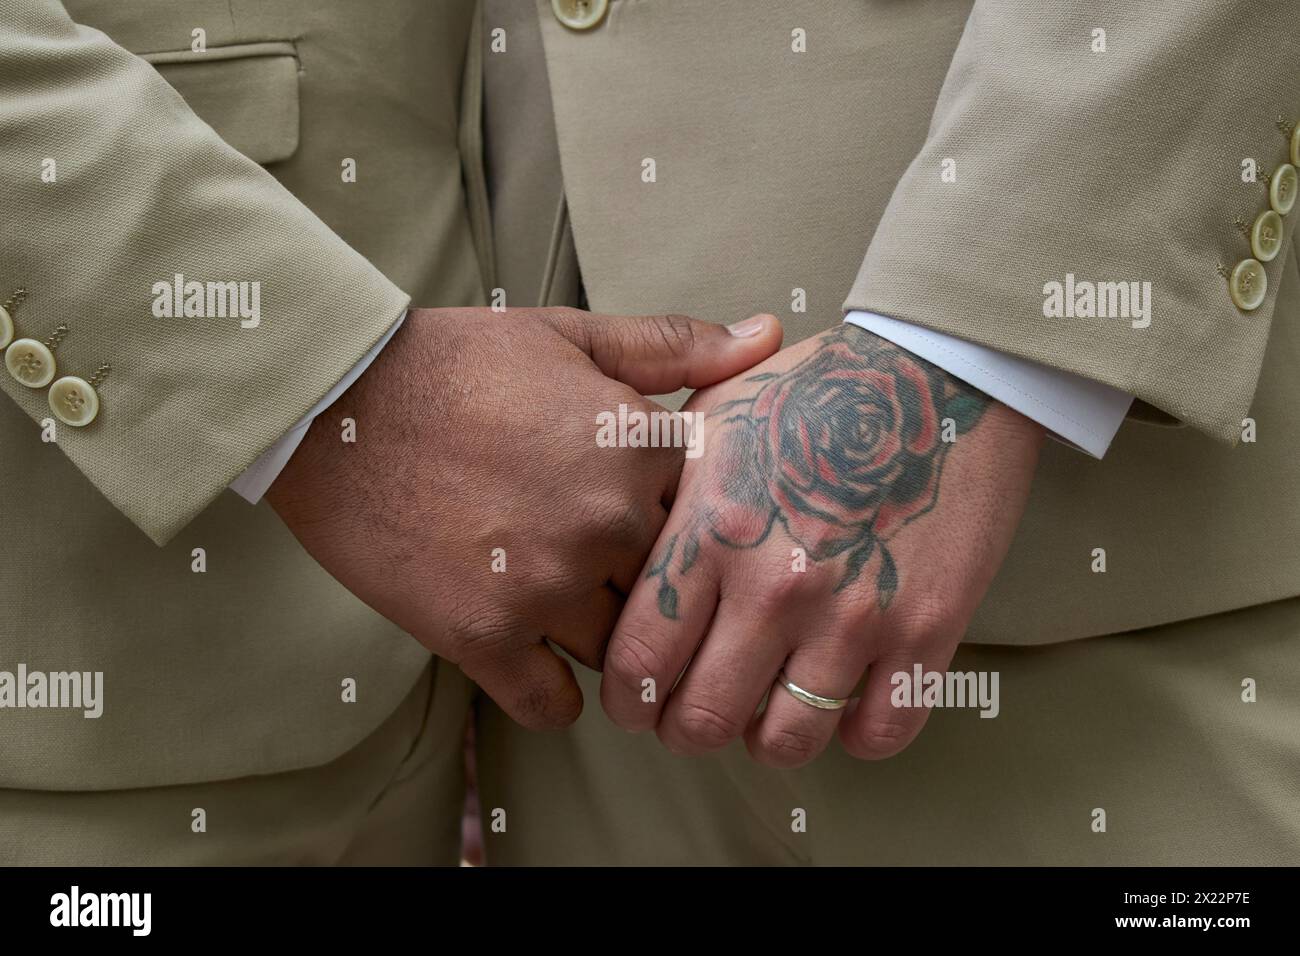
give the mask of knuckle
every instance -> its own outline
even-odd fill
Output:
[[[662,315],[653,317],[646,327],[646,334],[653,340],[648,344],[659,345],[671,355],[675,357],[681,357],[690,353],[695,345],[695,331],[694,324],[688,317],[680,315]]]
[[[696,747],[706,750],[720,749],[739,736],[743,728],[741,721],[714,707],[694,701],[684,703],[676,716],[675,721],[682,737]]]
[[[636,629],[623,628],[608,644],[604,662],[605,672],[626,683],[639,685],[642,680],[648,677],[663,681],[668,670],[668,663],[664,655],[655,645],[654,641]]]
[[[548,307],[535,313],[534,318],[539,319],[547,324],[556,332],[570,341],[579,341],[584,330],[584,314],[579,310],[568,307]],[[599,333],[600,326],[596,326],[590,331],[594,338]]]
[[[473,612],[454,619],[448,627],[448,639],[459,655],[458,662],[474,661],[501,657],[514,643],[515,630],[505,615],[489,612]]]
[[[623,497],[610,500],[604,500],[593,505],[590,512],[591,520],[587,527],[591,528],[597,540],[622,545],[643,540],[647,537],[649,524],[641,508],[635,502]]]
[[[596,583],[596,576],[588,563],[575,560],[573,556],[558,550],[546,557],[539,551],[539,562],[528,579],[517,583],[519,588],[515,598],[520,604],[541,615],[552,615],[586,598]]]
[[[537,310],[536,315],[548,323],[571,326],[581,323],[585,314],[580,310],[566,306],[551,306]]]
[[[754,599],[763,610],[778,611],[804,596],[807,586],[804,575],[790,572],[764,577],[761,583],[755,585]]]
[[[761,757],[770,764],[784,768],[792,768],[801,766],[811,760],[821,751],[823,744],[820,739],[799,729],[788,727],[762,729],[757,739],[757,749]]]
[[[715,509],[708,515],[713,533],[724,541],[744,544],[760,542],[772,521],[769,514],[748,508],[729,507],[724,505]]]
[[[900,606],[892,616],[892,627],[903,645],[910,648],[931,646],[960,635],[964,628],[960,619],[946,600],[941,599],[914,600]]]
[[[839,571],[841,563],[845,561],[846,543],[846,528],[838,522],[830,521],[819,521],[815,523],[804,523],[800,528],[800,543],[809,557],[810,566],[814,560]]]
[[[881,715],[874,715],[868,719],[862,729],[860,737],[861,745],[858,749],[858,756],[877,758],[892,756],[904,749],[914,736],[916,728],[915,721]]]

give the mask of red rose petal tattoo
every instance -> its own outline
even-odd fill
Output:
[[[765,373],[745,380],[760,386],[754,396],[725,402],[708,413],[722,422],[711,434],[706,488],[684,530],[673,536],[648,568],[647,577],[660,579],[658,601],[661,614],[675,619],[679,595],[673,582],[691,571],[702,545],[710,542],[732,548],[753,548],[767,540],[778,523],[813,561],[842,559],[844,569],[837,591],[857,580],[873,555],[879,555],[875,583],[879,608],[887,608],[899,586],[899,573],[887,543],[902,526],[933,508],[949,443],[942,440],[943,421],[950,418],[956,435],[970,430],[979,420],[991,400],[977,390],[893,344],[853,326],[845,325],[823,338],[821,348],[786,373]],[[722,507],[728,512],[725,524],[717,519]]]

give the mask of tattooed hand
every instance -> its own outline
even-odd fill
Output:
[[[846,750],[865,759],[889,756],[911,743],[929,712],[892,707],[890,676],[897,671],[944,670],[1005,554],[1026,500],[1042,436],[1039,426],[915,356],[858,327],[847,325],[779,353],[749,374],[696,394],[687,408],[707,414],[703,456],[687,463],[672,511],[645,572],[629,598],[606,652],[601,701],[614,722],[629,730],[654,729],[669,748],[682,753],[713,752],[743,733],[750,752],[762,762],[785,767],[800,766],[822,751],[837,727]],[[786,680],[822,698],[848,698],[867,671],[862,696],[843,710],[820,709],[798,700],[775,679],[783,669]],[[655,701],[646,701],[646,679],[654,680]]]

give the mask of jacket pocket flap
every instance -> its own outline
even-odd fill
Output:
[[[180,94],[195,113],[213,128],[222,139],[245,156],[263,165],[288,159],[297,149],[299,138],[298,60],[291,42],[266,42],[213,48],[201,53],[189,51],[152,53],[143,55]]]

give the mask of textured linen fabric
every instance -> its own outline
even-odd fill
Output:
[[[899,181],[876,231],[846,305],[939,329],[1110,384],[1224,442],[1236,443],[1252,401],[1284,273],[1292,271],[1285,253],[1266,266],[1270,292],[1256,312],[1236,309],[1216,265],[1230,268],[1250,252],[1233,219],[1251,220],[1268,205],[1266,185],[1241,181],[1241,163],[1248,156],[1270,171],[1289,159],[1288,140],[1273,124],[1300,116],[1300,79],[1293,67],[1300,52],[1300,11],[1289,1],[1183,3],[1176,16],[1160,4],[1025,4],[978,0],[971,10],[934,110],[924,144]],[[1066,279],[1067,272],[1091,281],[1151,281],[1154,313],[1147,329],[1120,318],[1045,318],[1043,284]],[[944,182],[939,172],[946,157],[956,161],[956,182]],[[1106,52],[1092,52],[1093,30],[1106,30]],[[1285,219],[1289,239],[1296,216]]]
[[[1152,327],[1120,334],[1163,336],[1172,363],[1223,336],[1227,352],[1195,403],[1210,426],[1218,392],[1255,388],[1238,346],[1269,336],[1251,412],[1259,440],[1232,448],[1192,428],[1167,428],[1131,414],[1102,462],[1048,442],[1026,515],[1008,558],[951,667],[1000,672],[1001,714],[990,720],[967,710],[937,711],[912,747],[885,762],[853,761],[835,744],[809,767],[781,773],[756,765],[738,744],[713,757],[674,757],[651,734],[626,735],[590,705],[572,729],[543,735],[520,730],[487,700],[478,709],[479,790],[483,806],[507,808],[509,829],[483,837],[489,864],[1276,864],[1299,858],[1300,695],[1300,415],[1300,288],[1291,241],[1269,268],[1271,300],[1249,317],[1223,311],[1226,289],[1183,258],[1189,229],[1230,266],[1246,249],[1231,220],[1263,209],[1263,191],[1238,179],[1243,155],[1276,165],[1286,149],[1268,111],[1300,116],[1289,70],[1296,31],[1280,6],[1194,0],[1169,8],[1134,3],[1002,4],[1007,77],[994,59],[962,73],[979,82],[965,90],[948,79],[955,104],[975,103],[1023,76],[1017,46],[1040,50],[1043,97],[1016,103],[1017,116],[970,117],[970,147],[988,162],[1014,157],[1001,182],[1029,183],[1039,206],[1006,189],[964,207],[956,191],[889,256],[915,260],[931,286],[883,276],[880,296],[935,304],[930,316],[898,316],[997,348],[1003,316],[964,308],[986,302],[985,292],[950,282],[932,252],[955,216],[977,239],[953,253],[987,260],[992,292],[1010,280],[999,254],[1012,234],[1023,245],[1005,263],[1061,255],[1079,235],[1093,252],[1101,225],[1060,219],[1062,203],[1095,210],[1106,230],[1145,237],[1148,265],[1163,255],[1175,288],[1191,280],[1212,314],[1166,312],[1158,295]],[[929,123],[972,10],[971,0],[812,2],[613,0],[604,23],[582,34],[563,29],[542,0],[533,5],[545,47],[516,46],[537,62],[485,57],[485,70],[549,79],[558,131],[554,155],[509,137],[510,124],[492,120],[515,103],[485,102],[500,182],[538,181],[547,198],[564,192],[566,215],[539,222],[494,209],[499,260],[543,247],[558,262],[570,237],[592,306],[610,312],[675,309],[720,322],[767,310],[783,318],[787,344],[836,326],[876,225],[931,133]],[[1135,47],[1151,59],[1148,89],[1108,102],[1111,85],[1095,83],[1062,114],[1061,94],[1080,81],[1071,69],[1096,26],[1108,28],[1116,93],[1129,89]],[[1059,369],[1109,361],[1108,343],[1077,336],[1067,349],[1031,357]],[[1055,13],[1067,20],[1071,53],[1051,55],[1027,31]],[[1161,198],[1160,219],[1132,219],[1111,200],[1145,191]],[[1223,26],[1223,44],[1210,58],[1184,55],[1183,40]],[[1168,107],[1188,72],[1211,97],[1182,113]],[[1113,180],[1130,167],[1109,161],[1134,143],[1142,148],[1139,180]],[[1032,148],[1016,138],[1060,122],[1068,133]],[[1015,354],[1050,340],[1026,317]],[[954,144],[959,181],[988,173]],[[1136,132],[1097,123],[1112,108],[1128,111]],[[1169,384],[1156,365],[1142,383],[1150,399]],[[599,676],[577,670],[588,701],[596,700]],[[806,31],[807,53],[790,51],[793,29]],[[1258,702],[1241,699],[1244,678],[1258,682]],[[656,159],[657,181],[641,181],[643,159]],[[1107,550],[1107,573],[1090,569],[1097,547]],[[793,810],[806,810],[807,832],[792,832]],[[1107,832],[1092,832],[1095,809],[1107,811]],[[979,137],[984,122],[1002,130],[1000,143]],[[807,311],[792,309],[793,289],[806,292]],[[486,25],[507,22],[488,2]]]
[[[457,865],[460,858],[460,812],[464,798],[464,737],[471,686],[455,668],[434,663],[426,669],[394,711],[356,746],[324,765],[259,776],[170,786],[80,792],[0,789],[0,865],[140,866],[317,865]],[[205,832],[193,831],[195,808],[205,810]]]
[[[428,651],[344,589],[305,553],[268,505],[253,507],[222,489],[320,399],[396,320],[410,297],[418,305],[467,306],[485,302],[460,145],[473,139],[479,115],[461,112],[473,0],[191,0],[4,1],[0,3],[0,151],[8,171],[1,203],[8,225],[0,239],[0,298],[21,283],[30,293],[15,315],[21,333],[43,338],[60,321],[70,328],[56,355],[63,370],[84,375],[110,361],[99,420],[83,431],[59,426],[57,443],[40,440],[46,399],[0,373],[0,478],[6,529],[0,572],[7,603],[0,618],[0,669],[103,671],[104,714],[95,720],[61,709],[0,709],[0,787],[74,793],[196,785],[323,766],[357,746],[392,714],[430,662]],[[261,280],[261,325],[242,330],[237,319],[156,319],[151,312],[151,285],[178,272],[194,280]],[[40,181],[45,156],[57,160],[58,182]],[[356,702],[343,701],[344,681],[355,681]],[[193,50],[195,29],[205,30],[206,51]]]
[[[1287,138],[1273,125],[1279,115],[1300,121],[1296,10],[1280,3],[1188,2],[1173,17],[1153,4],[973,4],[968,0],[753,3],[736,0],[612,0],[605,20],[591,31],[569,31],[542,0],[534,3],[554,110],[563,193],[584,289],[593,309],[611,314],[671,310],[722,323],[767,310],[783,319],[787,345],[837,325],[844,302],[1103,382],[1139,397],[1101,464],[1049,443],[1012,550],[967,634],[972,643],[1042,644],[1141,628],[1300,595],[1300,378],[1300,288],[1291,236],[1268,268],[1269,295],[1257,312],[1239,313],[1215,264],[1230,267],[1249,251],[1233,219],[1250,220],[1267,206],[1266,187],[1240,181],[1243,158],[1273,169],[1287,157]],[[1073,272],[1081,279],[1153,282],[1152,324],[1042,317],[1043,285]],[[1257,441],[1229,447],[1248,411]],[[1149,421],[1157,408],[1196,427],[1172,428]],[[1090,53],[1095,28],[1107,30],[1107,53]],[[956,161],[956,183],[943,183],[941,159]],[[1106,573],[1091,570],[1098,548],[1107,553]],[[796,28],[806,35],[806,53],[791,50]],[[647,159],[654,160],[654,182],[642,180]],[[506,69],[488,55],[485,69]]]
[[[56,356],[62,370],[88,375],[103,361],[113,366],[97,420],[85,429],[63,428],[58,445],[108,499],[160,545],[170,539],[306,411],[395,321],[409,299],[257,165],[223,142],[155,71],[102,34],[73,23],[57,2],[9,2],[0,7],[0,79],[7,91],[0,132],[9,163],[28,167],[8,182],[5,197],[8,222],[22,225],[10,233],[0,260],[8,284],[30,292],[17,317],[23,333],[42,340],[62,321],[70,329]],[[243,329],[238,318],[155,318],[152,285],[178,274],[200,281],[260,282],[260,325]],[[36,421],[50,417],[46,394],[3,375],[0,387]],[[61,175],[52,183],[39,176],[41,156],[61,162]]]
[[[934,710],[919,737],[902,753],[884,761],[860,761],[846,755],[834,740],[823,755],[799,770],[781,771],[755,764],[739,742],[712,756],[673,756],[652,734],[628,735],[591,707],[565,733],[539,734],[522,730],[487,700],[478,709],[478,786],[483,807],[508,807],[509,829],[483,836],[488,865],[1293,865],[1300,856],[1300,815],[1296,811],[1300,714],[1300,601],[1291,600],[1134,633],[1039,647],[961,646],[951,670],[999,672],[1000,713],[984,720],[973,710]],[[579,681],[590,700],[599,693],[599,676],[583,670]],[[1242,680],[1250,676],[1258,683],[1258,701],[1242,701]],[[1105,810],[1106,832],[1093,832],[1095,809]],[[805,832],[793,831],[794,810],[805,811]]]

